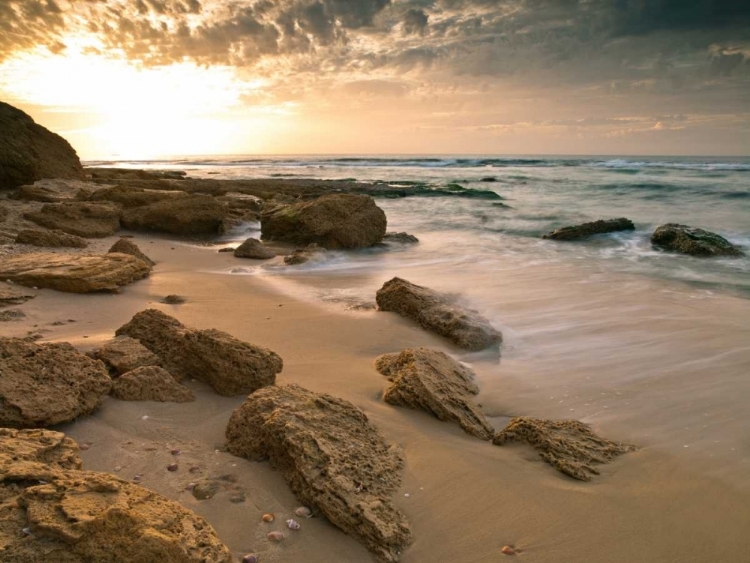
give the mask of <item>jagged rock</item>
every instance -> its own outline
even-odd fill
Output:
[[[57,191],[44,186],[36,185],[33,184],[21,186],[18,192],[18,200],[31,201],[49,203],[59,202],[64,199]]]
[[[200,195],[168,199],[140,207],[124,210],[122,214],[122,225],[128,229],[161,232],[184,235],[218,234],[222,224],[228,213],[227,208],[210,196]]]
[[[406,244],[411,244],[418,243],[419,239],[415,236],[404,232],[387,232],[383,239],[383,242],[392,242]]]
[[[254,196],[235,192],[231,192],[224,195],[214,198],[227,208],[227,216],[221,228],[221,232],[225,233],[229,231],[234,227],[249,222],[255,222],[259,220],[259,213],[263,206],[262,200]]]
[[[183,180],[187,175],[186,171],[172,170],[149,170],[122,168],[92,167],[85,170],[90,174],[93,179],[100,180]]]
[[[90,413],[99,406],[111,387],[111,381],[103,364],[80,353],[68,343],[37,344],[25,340],[9,338],[0,338],[0,419],[0,426],[21,428],[30,427],[49,426],[70,421]]]
[[[32,118],[22,111],[8,104],[0,102],[0,189],[17,187],[44,178],[83,178],[84,174],[80,161],[75,151],[66,140],[34,122]]]
[[[126,482],[108,474],[80,470],[81,464],[76,443],[58,432],[0,429],[0,560],[15,563],[36,563],[49,560],[67,563],[133,563],[137,562],[184,563],[233,563],[233,557],[207,522],[179,504],[140,486]]]
[[[7,322],[18,321],[26,317],[26,315],[23,311],[15,309],[0,311],[0,322]]]
[[[126,336],[119,336],[104,345],[95,352],[94,357],[102,361],[110,370],[114,376],[118,376],[141,367],[152,366],[159,366],[161,360],[157,356],[137,340]]]
[[[98,256],[89,256],[69,254],[34,253],[7,257],[0,264],[0,279],[6,279],[25,286],[54,289],[60,291],[74,293],[85,293],[101,291],[117,291],[120,287],[146,277],[150,271],[150,267],[139,259],[129,255],[114,253]]]
[[[331,396],[312,392],[295,385],[265,387],[252,394],[232,413],[226,431],[227,449],[230,453],[252,460],[269,460],[272,466],[281,472],[292,490],[303,504],[324,515],[330,522],[358,540],[383,561],[394,563],[411,540],[411,531],[402,513],[391,504],[391,497],[400,485],[404,462],[400,449],[387,443],[361,410],[348,402]]]
[[[117,399],[129,401],[143,401],[174,402],[181,403],[194,401],[195,397],[191,390],[179,384],[170,373],[158,366],[148,366],[137,368],[123,374],[113,381],[111,395]]]
[[[270,259],[275,257],[276,253],[263,245],[260,241],[254,238],[247,238],[239,247],[234,250],[234,256],[242,258],[259,259]]]
[[[559,471],[579,480],[588,481],[599,472],[594,465],[610,462],[616,457],[636,449],[634,446],[604,439],[593,433],[587,424],[574,420],[554,421],[537,419],[526,417],[517,417],[512,419],[506,427],[495,435],[493,443],[500,446],[513,442],[526,442],[537,450],[541,458]]]
[[[325,249],[314,243],[304,248],[295,249],[292,253],[284,257],[284,263],[287,265],[299,265],[312,260],[317,260],[325,257],[326,253]]]
[[[129,336],[138,340],[161,359],[164,368],[178,378],[189,377],[209,383],[220,395],[229,396],[251,393],[260,388],[274,383],[276,374],[281,371],[283,364],[281,358],[270,350],[243,342],[226,333],[214,329],[198,330],[187,327],[174,318],[154,309],[148,309],[135,315],[131,321],[117,330],[116,334]]]
[[[444,421],[457,422],[464,431],[481,439],[490,440],[495,432],[472,397],[480,391],[473,382],[474,376],[472,371],[440,351],[423,348],[404,349],[401,353],[381,355],[376,361],[376,369],[394,383],[384,394],[384,400],[388,403],[426,411]]]
[[[75,235],[71,235],[59,230],[26,229],[19,232],[15,240],[16,243],[27,244],[42,247],[55,247],[86,248],[89,243],[81,237]]]
[[[744,254],[740,249],[718,234],[698,228],[677,224],[666,224],[657,228],[650,239],[653,245],[670,251],[695,256],[704,257],[719,256],[736,257]]]
[[[57,229],[66,233],[87,238],[103,238],[114,234],[120,229],[120,206],[111,203],[65,202],[45,204],[40,211],[28,212],[24,214],[25,218],[41,226],[51,229]]]
[[[376,295],[377,304],[382,311],[393,311],[407,318],[414,320],[424,328],[449,339],[459,346],[469,350],[480,350],[502,343],[502,334],[491,326],[489,322],[476,311],[459,307],[443,294],[396,277],[385,283]]]
[[[142,252],[137,245],[127,238],[121,238],[109,249],[108,253],[118,253],[132,255],[146,263],[149,266],[154,266],[155,262],[153,261]]]
[[[18,305],[36,297],[35,293],[23,287],[20,287],[3,282],[0,282],[0,307],[4,307],[14,305]]]
[[[133,187],[121,186],[113,186],[115,187],[104,188],[94,191],[86,198],[90,201],[106,201],[118,204],[124,209],[136,208],[167,200],[171,201],[189,196],[183,191],[152,190]]]
[[[332,249],[351,249],[371,246],[381,242],[386,231],[386,216],[370,196],[345,194],[334,194],[320,197],[311,201],[276,207],[261,214],[261,230],[263,239],[303,244],[316,243],[325,248]]]
[[[564,227],[551,232],[543,236],[544,239],[548,239],[565,241],[576,240],[599,234],[628,230],[634,230],[635,226],[632,221],[626,218],[617,218],[619,219],[602,220]]]

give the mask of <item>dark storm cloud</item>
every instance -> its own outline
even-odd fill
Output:
[[[703,29],[732,26],[740,27],[750,23],[750,2],[737,0],[616,0],[613,11],[615,32],[625,34],[640,34],[663,30],[680,30]]]
[[[405,33],[412,34],[418,34],[422,35],[425,33],[428,23],[428,15],[421,9],[411,8],[405,12],[403,21]]]

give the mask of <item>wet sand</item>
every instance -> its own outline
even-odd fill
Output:
[[[228,254],[138,235],[134,240],[157,264],[150,278],[126,287],[120,295],[69,295],[46,290],[19,308],[28,315],[24,320],[0,325],[3,336],[20,336],[43,328],[44,341],[68,341],[84,350],[96,348],[142,308],[158,308],[195,327],[225,330],[237,338],[274,349],[285,361],[277,383],[292,383],[347,399],[362,409],[389,440],[403,446],[407,463],[403,486],[395,501],[413,526],[415,542],[403,555],[404,563],[458,561],[473,563],[505,560],[499,549],[508,544],[521,549],[520,559],[537,562],[694,562],[750,560],[750,494],[738,479],[715,475],[696,461],[701,454],[684,455],[643,432],[654,421],[640,419],[637,401],[632,402],[637,424],[621,417],[593,416],[594,430],[611,439],[634,442],[642,448],[600,468],[601,476],[588,483],[574,481],[541,462],[529,447],[496,447],[464,434],[457,426],[443,423],[423,413],[390,406],[379,399],[387,382],[373,367],[375,356],[413,346],[431,346],[456,354],[456,349],[390,313],[351,312],[294,298],[257,276],[218,275],[214,272],[245,264]],[[95,415],[58,428],[91,448],[81,452],[85,468],[115,473],[126,479],[141,473],[143,485],[179,501],[206,518],[237,557],[252,550],[261,554],[261,561],[368,562],[374,559],[364,548],[319,517],[303,521],[300,532],[289,532],[284,543],[271,545],[264,537],[270,529],[279,529],[298,504],[281,477],[266,464],[240,460],[220,451],[228,415],[244,398],[221,398],[201,383],[187,382],[198,397],[193,404],[107,401]],[[555,384],[549,374],[565,371],[565,356],[545,352],[545,335],[514,338],[539,321],[524,321],[530,309],[521,284],[498,300],[504,319],[501,329],[511,330],[508,354],[502,358],[473,357],[482,393],[479,398],[497,429],[512,415],[580,418],[573,407],[549,400],[577,377],[591,377],[597,373],[625,373],[629,355],[646,358],[665,376],[627,383],[626,394],[646,393],[650,412],[663,406],[663,417],[678,417],[679,389],[706,388],[706,405],[717,408],[740,409],[743,397],[725,397],[726,389],[738,390],[721,378],[707,383],[704,369],[684,369],[693,362],[736,349],[748,323],[740,320],[736,335],[718,335],[710,323],[685,328],[693,305],[660,293],[648,307],[661,319],[654,323],[638,315],[617,320],[617,328],[590,326],[593,335],[606,329],[613,365],[596,364]],[[200,502],[184,489],[189,482],[228,475],[226,491]],[[745,301],[728,298],[711,303],[720,319],[723,309],[736,320]],[[665,345],[671,353],[684,346],[685,365],[669,360],[658,363]],[[158,300],[169,294],[184,295],[189,301],[182,305],[161,305]],[[174,447],[180,449],[178,472],[167,472]],[[278,514],[272,526],[261,522],[264,511]],[[550,322],[575,312],[550,310]],[[246,501],[234,504],[229,497],[242,490]],[[602,380],[602,392],[614,393],[612,381]],[[590,301],[595,312],[596,294],[582,289]],[[665,342],[652,342],[657,334],[673,335]],[[78,321],[51,327],[52,322],[69,319]],[[586,354],[573,345],[570,356]],[[659,313],[672,310],[672,322]],[[745,354],[737,362],[739,376]],[[534,371],[547,363],[548,371]]]

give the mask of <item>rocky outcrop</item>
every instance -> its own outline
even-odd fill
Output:
[[[23,339],[0,338],[0,426],[22,428],[48,426],[70,421],[90,413],[99,406],[111,387],[111,381],[103,364],[80,353],[68,343],[36,344]]]
[[[59,561],[67,563],[133,563],[137,562],[184,563],[233,563],[234,559],[207,522],[182,506],[138,485],[125,482],[112,475],[82,470],[76,443],[57,431],[0,429],[0,560],[17,563],[37,563],[43,561]]]
[[[415,321],[424,328],[447,338],[460,347],[469,350],[480,350],[500,344],[502,340],[502,334],[492,327],[487,319],[481,316],[478,312],[460,307],[443,294],[396,277],[385,283],[376,295],[377,304],[382,311],[392,311]]]
[[[270,259],[275,257],[276,253],[263,245],[260,241],[254,238],[249,238],[234,250],[234,256],[239,258],[260,259]]]
[[[86,238],[100,238],[110,236],[116,233],[120,227],[120,206],[109,203],[66,202],[46,204],[39,210],[23,214],[25,218],[41,226],[51,229],[57,229],[66,233]]]
[[[394,383],[384,394],[384,400],[390,404],[423,410],[434,415],[440,420],[458,423],[464,431],[481,439],[491,440],[495,432],[472,397],[480,391],[473,382],[474,376],[472,371],[440,351],[423,348],[411,348],[398,353],[382,355],[376,361],[376,369]]]
[[[564,227],[551,232],[542,237],[545,239],[564,241],[578,240],[595,235],[627,230],[634,230],[635,226],[632,221],[626,218],[617,218],[619,219],[602,220]]]
[[[405,232],[387,232],[383,239],[383,242],[388,243],[414,244],[419,242],[419,240],[416,236],[409,234]]]
[[[134,401],[176,402],[179,403],[195,401],[194,393],[189,389],[179,384],[170,373],[158,366],[148,366],[137,368],[122,375],[113,381],[111,395],[119,400]]]
[[[0,282],[0,307],[4,307],[21,304],[35,297],[35,293],[22,287],[18,287],[4,282]]]
[[[230,453],[252,460],[269,460],[272,466],[280,471],[292,490],[301,502],[362,543],[382,561],[394,563],[411,540],[410,529],[402,513],[393,506],[391,498],[400,485],[404,462],[400,450],[388,444],[362,411],[346,401],[327,395],[315,393],[294,385],[266,387],[252,394],[232,414],[226,430],[226,448]]]
[[[154,266],[155,262],[153,261],[141,251],[137,245],[127,238],[121,238],[109,249],[108,253],[114,253],[127,254],[135,257],[141,260],[150,266]]]
[[[10,213],[7,207],[0,205],[0,222],[4,222],[8,217]]]
[[[514,442],[525,442],[538,451],[540,457],[559,471],[579,480],[588,481],[599,472],[594,465],[608,463],[618,456],[636,449],[634,446],[604,439],[593,433],[587,424],[574,420],[554,421],[537,419],[526,417],[517,417],[512,419],[506,427],[495,435],[493,443],[500,446]]]
[[[295,249],[292,253],[284,257],[284,263],[287,265],[299,265],[311,261],[319,260],[325,258],[327,251],[314,243],[304,248]]]
[[[152,190],[133,187],[119,186],[97,189],[86,198],[90,201],[103,201],[112,202],[120,205],[124,209],[129,209],[144,206],[163,201],[170,201],[189,196],[183,191]]]
[[[44,186],[34,184],[21,186],[18,192],[18,199],[25,201],[32,201],[48,203],[55,203],[65,199],[59,192],[45,186]]]
[[[44,178],[83,178],[84,174],[80,161],[75,151],[66,140],[34,122],[27,114],[8,104],[0,102],[0,189],[17,187]]]
[[[117,330],[116,334],[134,338],[160,358],[162,367],[178,378],[189,377],[209,383],[220,395],[229,396],[247,394],[260,388],[274,383],[276,374],[281,371],[283,363],[280,357],[270,350],[243,342],[226,333],[214,329],[198,330],[187,327],[174,318],[154,309],[149,309],[136,314],[131,321]]]
[[[345,194],[335,194],[321,197],[311,201],[276,207],[262,213],[261,218],[262,239],[302,244],[316,243],[327,249],[352,249],[371,246],[381,242],[386,231],[386,216],[370,196]]]
[[[657,228],[651,238],[651,242],[656,246],[672,252],[701,257],[723,256],[728,257],[738,257],[744,254],[740,249],[718,234],[698,228],[677,224],[666,224]]]
[[[86,248],[89,243],[81,237],[75,235],[71,235],[59,230],[26,229],[19,232],[15,240],[16,243],[27,244],[40,247],[55,247]]]
[[[181,235],[195,235],[218,234],[227,215],[227,208],[210,196],[198,195],[168,199],[144,206],[124,210],[122,214],[122,223],[125,228],[140,231],[150,231]]]
[[[89,256],[70,254],[35,253],[12,256],[4,259],[0,264],[0,279],[6,279],[25,286],[53,289],[60,291],[74,293],[86,293],[102,291],[117,291],[120,287],[146,277],[150,271],[150,267],[141,260],[129,255],[115,253],[98,256]]]
[[[93,357],[102,361],[108,368],[114,377],[118,376],[141,367],[152,366],[157,366],[161,363],[159,357],[157,356],[137,340],[126,336],[119,336],[110,341],[94,352]]]

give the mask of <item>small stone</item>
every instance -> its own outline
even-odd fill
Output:
[[[25,535],[31,535],[32,533],[30,529],[31,528],[25,527],[27,528],[23,528],[22,531]]]
[[[242,562],[243,563],[258,563],[259,561],[259,556],[256,554],[248,554],[243,557]]]
[[[511,547],[506,545],[501,550],[502,553],[506,555],[513,555],[517,554],[515,549]]]
[[[167,470],[171,472],[174,472],[178,470],[178,464],[176,463],[172,463],[167,466]]]
[[[189,468],[189,472],[193,474],[201,472],[201,468],[197,466],[193,466]]]
[[[133,482],[136,483],[140,483],[142,479],[143,478],[139,475],[135,475],[133,478]]]
[[[176,456],[180,455],[181,454],[181,450],[177,449],[172,449],[170,452],[171,455]]]
[[[267,513],[262,516],[262,520],[269,523],[274,521],[275,520],[275,516],[274,515],[270,513]]]
[[[79,449],[82,451],[85,451],[90,449],[91,445],[92,444],[88,443],[84,442],[79,445]]]
[[[116,466],[114,469],[115,472],[119,472],[122,468],[121,466]]]
[[[161,301],[161,303],[174,305],[183,304],[187,301],[183,296],[172,294],[165,296]]]
[[[267,538],[271,541],[276,542],[280,542],[283,540],[284,536],[281,532],[275,531],[268,533]]]
[[[195,489],[196,485],[196,483],[190,482],[192,483],[188,483],[185,488],[186,491],[192,491]]]

